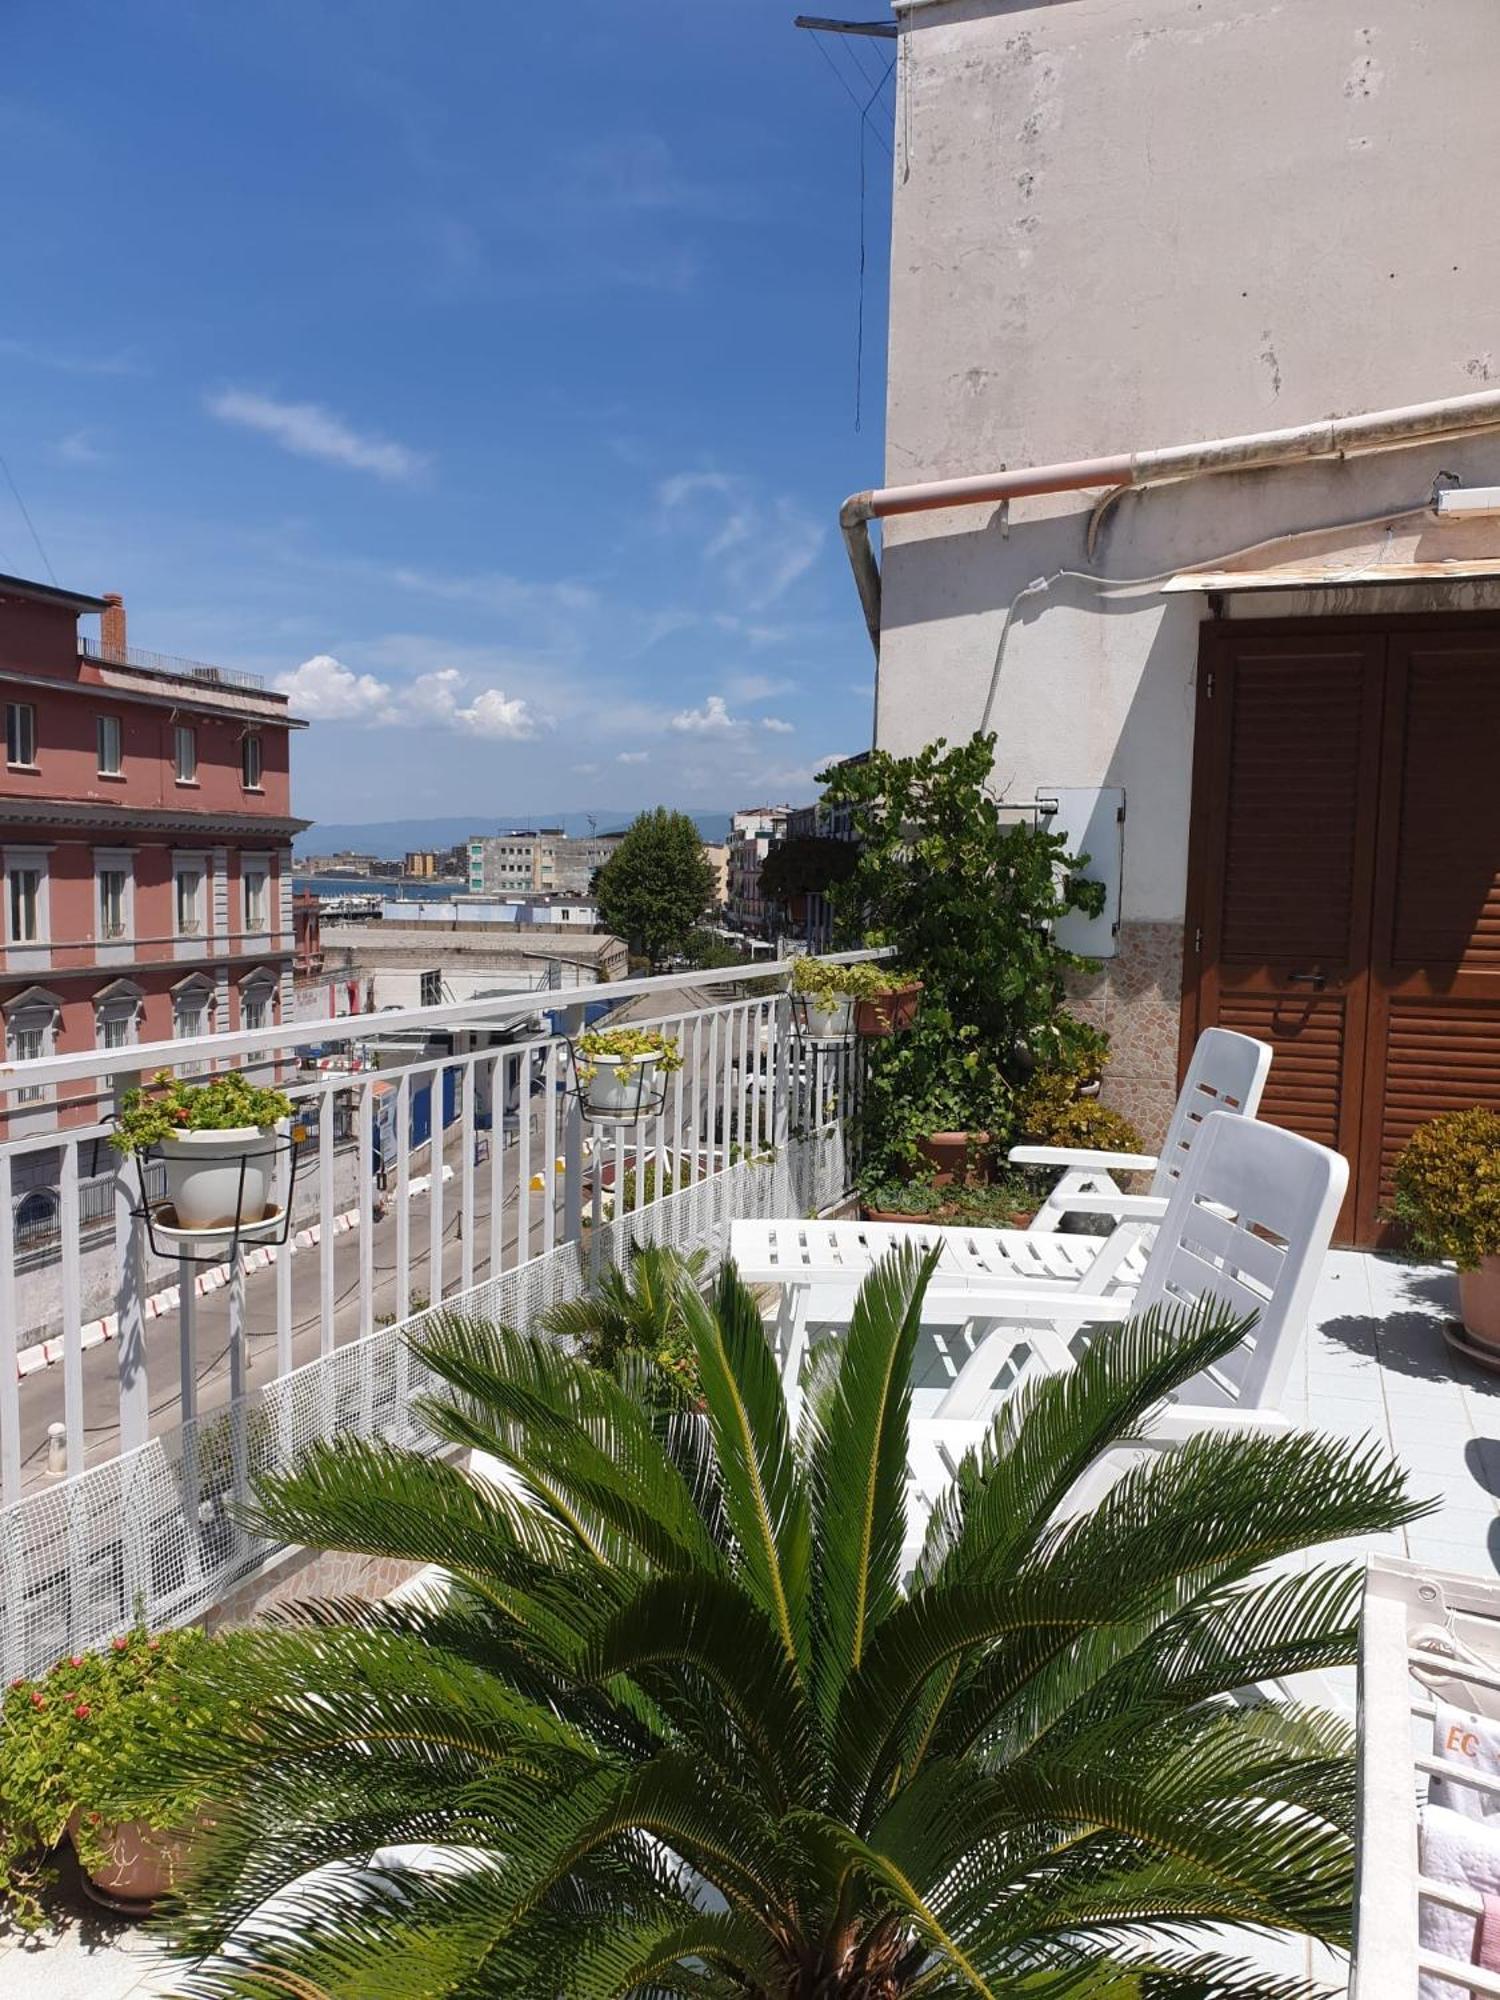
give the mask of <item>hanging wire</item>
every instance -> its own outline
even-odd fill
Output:
[[[867,264],[867,212],[868,180],[865,137],[872,134],[890,162],[894,160],[892,147],[871,116],[896,68],[896,53],[891,56],[876,76],[857,53],[841,42],[859,80],[857,88],[829,50],[822,32],[812,31],[811,40],[859,114],[857,136],[858,198],[859,205],[854,411],[854,430],[862,430],[864,325]]]
[[[57,585],[57,578],[33,521],[5,458],[0,453],[0,466],[31,536],[52,585]]]

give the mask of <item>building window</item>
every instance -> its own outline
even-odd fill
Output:
[[[266,874],[263,869],[247,869],[243,874],[244,931],[248,934],[263,934],[267,931],[266,911],[267,907]]]
[[[9,944],[35,943],[41,940],[41,915],[42,871],[36,865],[20,865],[10,867],[8,885]]]
[[[99,715],[96,722],[97,762],[98,773],[102,776],[118,776],[122,774],[123,763],[122,750],[122,727],[119,717],[112,715]]]
[[[439,970],[423,971],[420,975],[420,985],[419,1004],[424,1007],[441,1005],[442,999],[442,974]]]
[[[174,732],[175,746],[175,775],[177,783],[197,783],[197,755],[196,730],[193,726],[177,725]]]
[[[175,1039],[185,1041],[201,1039],[212,1033],[212,990],[206,981],[195,981],[184,985],[173,994],[173,1034]],[[208,1061],[200,1059],[175,1065],[179,1074],[199,1074],[208,1068]]]
[[[99,1046],[104,1049],[118,1049],[131,1045],[131,1022],[128,1016],[122,1012],[103,1016],[99,1022],[98,1036]]]
[[[21,702],[7,704],[7,761],[12,766],[35,767],[37,746],[36,711],[33,704]]]
[[[194,936],[201,932],[202,872],[197,866],[178,866],[175,878],[176,900],[176,928],[179,936]]]
[[[127,928],[127,875],[122,869],[104,868],[98,872],[99,918],[99,936],[104,939],[117,939],[125,936]]]
[[[249,732],[241,740],[242,778],[243,787],[248,790],[260,790],[262,777],[262,744],[259,734]]]
[[[254,989],[243,993],[241,1007],[243,1028],[247,1030],[261,1029],[270,1025],[270,995],[263,989]]]
[[[17,1062],[38,1061],[46,1055],[46,1036],[42,1027],[16,1027],[13,1036],[14,1054]],[[16,1094],[16,1101],[21,1104],[41,1101],[44,1096],[44,1087],[38,1084],[21,1087]]]

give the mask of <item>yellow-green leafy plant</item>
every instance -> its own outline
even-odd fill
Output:
[[[869,999],[900,990],[911,982],[907,975],[886,964],[869,962],[839,964],[808,955],[797,957],[791,976],[791,989],[825,1007],[833,1007],[845,999]]]
[[[622,1084],[629,1085],[637,1064],[652,1059],[658,1072],[664,1075],[680,1069],[683,1061],[676,1039],[648,1029],[620,1027],[586,1032],[577,1043],[578,1073],[585,1087],[594,1080],[600,1057],[619,1060],[617,1075]]]
[[[1403,1227],[1412,1245],[1428,1254],[1453,1260],[1461,1272],[1474,1271],[1485,1258],[1500,1255],[1500,1111],[1474,1107],[1440,1115],[1416,1129],[1394,1164],[1391,1214]]]
[[[1143,1154],[1146,1150],[1144,1141],[1132,1122],[1122,1114],[1091,1099],[1078,1098],[1057,1108],[1041,1129],[1030,1133],[1031,1142],[1101,1152]]]

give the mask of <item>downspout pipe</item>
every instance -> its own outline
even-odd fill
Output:
[[[881,576],[869,535],[869,522],[903,515],[1066,492],[1101,490],[1106,494],[1096,517],[1122,493],[1203,476],[1266,468],[1454,439],[1500,429],[1500,389],[1258,433],[1060,463],[867,491],[851,495],[840,509],[840,523],[874,651],[880,656]]]

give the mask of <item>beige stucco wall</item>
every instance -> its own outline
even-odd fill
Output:
[[[1500,156],[1492,109],[1500,61],[1500,6],[1489,0],[962,0],[900,9],[886,479],[902,483],[1229,435],[1473,391],[1500,377],[1500,273],[1489,192]],[[1219,478],[1127,499],[1113,512],[1092,565],[1083,538],[1093,494],[936,514],[888,522],[877,741],[894,750],[971,732],[991,709],[1000,790],[1026,800],[1041,786],[1123,785],[1127,793],[1121,945],[1155,995],[1140,1073],[1169,1090],[1162,1054],[1177,992],[1158,977],[1184,906],[1199,598],[1100,595],[1087,581],[1064,579],[1018,605],[992,696],[996,651],[1007,605],[1031,579],[1073,568],[1113,579],[1152,575],[1288,532],[1421,502],[1440,466],[1500,485],[1500,437],[1277,472]],[[1230,615],[1500,605],[1491,585],[1312,599],[1262,595],[1232,600]]]

